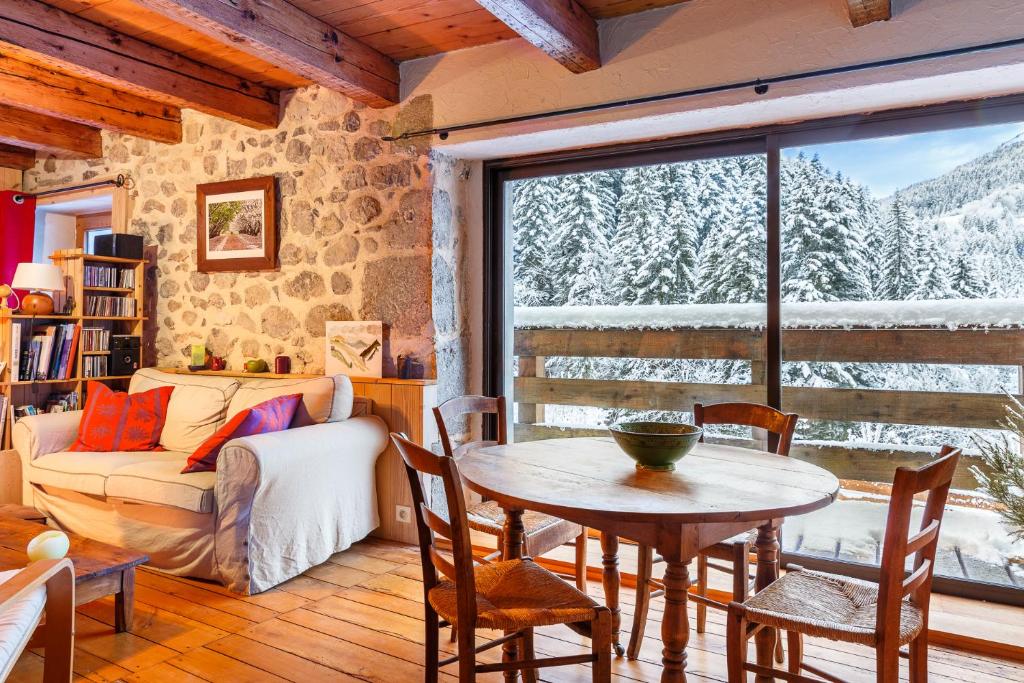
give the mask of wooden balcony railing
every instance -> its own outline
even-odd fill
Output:
[[[763,331],[750,329],[543,329],[516,329],[513,354],[518,358],[518,372],[513,385],[517,408],[515,438],[520,441],[561,436],[602,434],[604,429],[564,428],[545,424],[545,404],[690,412],[694,402],[765,401]],[[783,329],[782,346],[785,361],[978,365],[1024,367],[1024,329],[828,329]],[[783,407],[809,420],[884,423],[993,430],[1004,416],[1007,399],[1004,394],[803,387],[782,387]],[[657,358],[740,360],[751,362],[752,384],[701,384],[677,382],[551,378],[544,375],[546,357]],[[791,455],[824,466],[843,479],[889,482],[896,466],[921,464],[932,456],[928,452],[894,448],[860,448],[841,445],[818,446],[796,443]],[[971,490],[978,485],[968,466],[976,463],[965,457],[954,487]]]

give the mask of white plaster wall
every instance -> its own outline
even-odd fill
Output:
[[[44,263],[50,263],[49,256],[59,249],[75,248],[77,239],[77,221],[76,216],[72,215],[53,213],[37,213],[33,261]]]
[[[429,94],[433,100],[435,125],[442,126],[558,109],[927,52],[1024,36],[1024,3],[1019,0],[894,0],[895,19],[855,29],[849,23],[845,0],[694,0],[677,6],[605,21],[600,26],[604,66],[596,71],[576,76],[523,40],[514,40],[407,62],[402,65],[403,99]],[[1014,49],[773,87],[767,96],[758,96],[749,90],[509,126],[453,135],[443,146],[448,154],[465,158],[486,158],[702,131],[1024,91],[1024,50]]]

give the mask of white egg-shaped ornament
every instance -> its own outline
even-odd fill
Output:
[[[35,561],[51,559],[62,559],[67,553],[70,546],[70,540],[64,532],[57,530],[50,530],[42,533],[33,538],[27,546],[27,554],[30,561]]]

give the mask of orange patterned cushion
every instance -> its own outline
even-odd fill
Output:
[[[292,394],[273,398],[241,411],[210,437],[189,457],[188,462],[182,473],[216,471],[216,463],[220,450],[226,442],[235,438],[279,431],[288,429],[302,399],[302,394]]]
[[[109,452],[114,451],[142,451],[163,450],[159,445],[160,436],[166,419],[168,402],[174,387],[167,386],[135,394],[116,392],[99,382],[89,381],[87,387],[87,397],[85,409],[80,423],[78,439],[68,450],[73,451]]]

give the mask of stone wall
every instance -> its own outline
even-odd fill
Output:
[[[239,368],[245,358],[291,355],[294,372],[318,373],[324,369],[324,320],[383,320],[391,329],[385,355],[385,374],[394,374],[397,355],[410,353],[423,362],[429,377],[435,372],[432,309],[432,183],[427,153],[411,144],[388,143],[380,139],[391,131],[398,109],[375,111],[328,90],[312,87],[286,94],[282,122],[276,130],[259,131],[192,111],[184,111],[184,142],[172,146],[121,135],[104,135],[105,158],[91,161],[46,160],[25,174],[25,190],[32,191],[124,174],[133,180],[132,233],[143,235],[147,244],[157,245],[155,325],[156,363],[163,366],[187,364],[183,351],[192,343],[204,342],[214,354],[227,356],[229,368]],[[195,188],[197,184],[266,175],[276,175],[279,194],[280,269],[276,272],[205,274],[196,271],[196,221]],[[440,316],[446,340],[452,332],[447,312]],[[435,264],[448,264],[449,255],[435,260]]]

